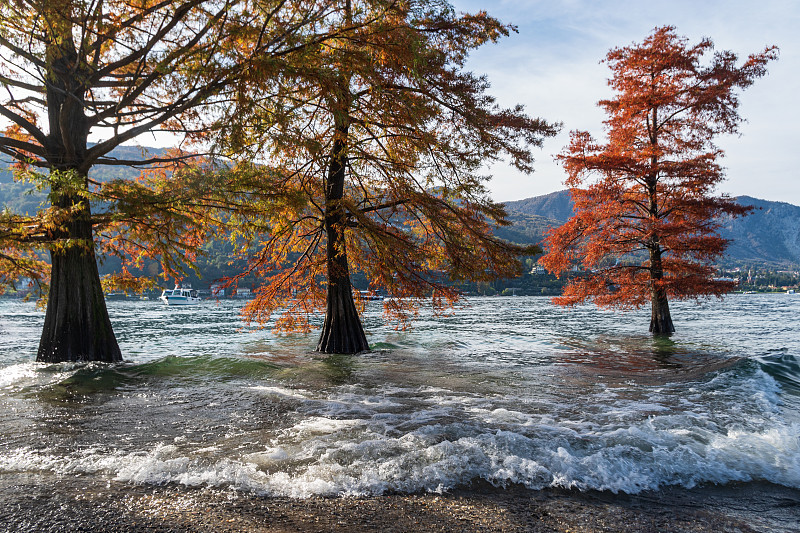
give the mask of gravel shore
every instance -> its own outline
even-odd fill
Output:
[[[359,497],[294,499],[255,496],[227,490],[195,489],[178,486],[138,486],[109,482],[98,486],[97,479],[39,479],[35,476],[12,479],[5,475],[1,481],[0,529],[11,532],[72,532],[76,531],[123,532],[341,532],[345,533],[434,531],[439,532],[753,532],[794,531],[800,521],[800,491],[769,485],[748,484],[735,487],[709,487],[692,490],[671,490],[634,496],[555,490],[533,491],[515,487],[501,490],[490,487],[475,487],[444,494],[392,495]]]

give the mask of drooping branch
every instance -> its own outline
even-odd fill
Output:
[[[5,105],[0,105],[0,115],[21,127],[38,142],[44,147],[46,144],[46,135],[34,124],[24,117],[12,111]],[[4,135],[1,139],[8,139]]]

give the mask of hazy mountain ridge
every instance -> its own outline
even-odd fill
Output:
[[[47,192],[36,190],[36,186],[32,183],[15,181],[10,167],[13,161],[11,157],[0,153],[0,209],[7,207],[13,212],[34,214],[42,207],[42,203],[46,204]],[[96,181],[105,182],[115,179],[133,179],[140,175],[141,170],[133,167],[116,165],[94,165],[88,175]],[[159,148],[132,146],[118,146],[109,153],[107,157],[123,160],[144,160],[148,158],[164,155],[165,149]],[[41,172],[48,172],[43,169],[37,169]]]
[[[736,197],[737,202],[743,205],[753,206],[754,210],[748,216],[735,218],[726,217],[720,232],[723,237],[733,240],[726,253],[731,259],[765,261],[775,263],[800,263],[800,207],[788,203],[763,200],[747,196]]]
[[[573,202],[567,190],[564,190],[516,201],[505,202],[505,206],[509,212],[540,216],[545,218],[554,220],[562,223],[573,215]]]
[[[735,199],[741,204],[755,207],[750,215],[736,218],[726,217],[722,220],[721,237],[732,240],[724,259],[731,262],[756,262],[777,265],[800,264],[800,207],[788,203],[763,200],[747,196],[740,196]],[[548,228],[560,225],[572,215],[572,202],[567,189],[544,195],[505,203],[512,226],[498,229],[497,234],[501,237],[522,244],[539,244]]]
[[[746,196],[735,198],[740,204],[754,206],[753,212],[748,216],[736,218],[726,217],[722,222],[721,235],[732,241],[727,251],[725,259],[731,262],[755,262],[776,265],[800,264],[800,207],[788,203],[764,200]],[[503,239],[521,244],[539,244],[549,229],[560,225],[573,214],[572,200],[567,189],[543,195],[505,203],[512,225],[496,228],[496,234]],[[34,184],[15,182],[8,168],[11,162],[9,157],[0,155],[0,208],[6,206],[17,212],[35,212],[46,197],[46,193],[34,190]],[[139,174],[140,170],[122,166],[96,165],[89,174],[98,181],[106,181],[116,178],[132,178]],[[164,149],[130,146],[120,146],[108,155],[115,158],[134,160],[164,154]]]

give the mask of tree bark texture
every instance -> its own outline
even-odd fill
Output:
[[[669,335],[675,331],[670,312],[667,294],[665,289],[656,285],[663,277],[663,269],[661,261],[661,253],[660,249],[657,245],[650,250],[651,298],[651,319],[649,331],[655,335]]]
[[[366,351],[369,347],[353,298],[344,234],[347,218],[340,201],[343,197],[347,163],[346,154],[347,125],[337,126],[326,189],[325,228],[327,239],[327,273],[328,281],[325,319],[316,351],[329,354],[338,353],[351,354]]]
[[[112,329],[101,286],[94,249],[88,205],[84,215],[68,224],[68,238],[78,242],[63,249],[51,250],[51,280],[44,326],[38,350],[37,362],[89,361],[112,362],[122,361],[121,352]]]
[[[110,362],[121,361],[122,356],[111,326],[101,286],[96,260],[89,201],[85,196],[88,186],[87,140],[89,127],[85,113],[85,100],[86,90],[81,80],[86,76],[81,71],[79,58],[72,39],[72,26],[67,22],[52,28],[53,36],[47,52],[49,62],[47,92],[49,130],[46,147],[47,159],[51,169],[51,195],[53,207],[72,211],[70,219],[53,232],[55,245],[51,248],[51,279],[45,321],[37,355],[38,362],[90,361]]]
[[[665,290],[653,290],[651,294],[651,313],[650,332],[656,335],[668,335],[676,331],[671,318],[668,300]]]

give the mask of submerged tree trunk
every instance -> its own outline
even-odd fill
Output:
[[[665,291],[661,290],[654,290],[651,295],[651,319],[649,331],[656,335],[668,335],[674,332],[675,330],[671,317],[668,300]]]
[[[665,289],[657,284],[663,277],[663,269],[661,259],[661,249],[657,246],[650,250],[651,294],[651,319],[649,331],[655,335],[669,335],[675,331],[670,312],[667,294]]]
[[[83,70],[72,36],[72,24],[70,20],[56,17],[60,22],[49,29],[51,36],[47,54],[50,60],[46,93],[49,125],[46,147],[47,159],[51,169],[50,181],[52,206],[68,214],[69,219],[53,232],[54,242],[50,252],[52,265],[50,287],[44,326],[37,355],[37,362],[89,361],[113,362],[122,360],[121,353],[113,332],[102,292],[95,254],[90,205],[86,193],[88,189],[87,143],[89,127],[85,111],[86,88],[83,80],[89,73]]]
[[[343,353],[350,354],[365,351],[369,348],[353,298],[344,234],[347,218],[341,203],[343,196],[346,171],[346,143],[348,128],[346,123],[337,125],[326,190],[325,225],[327,240],[327,275],[328,279],[326,313],[322,331],[316,350],[322,353]]]
[[[64,247],[51,250],[52,273],[44,326],[38,350],[37,361],[42,362],[87,361],[115,362],[123,359],[110,322],[102,290],[95,256],[89,207],[85,205],[67,227],[62,237],[70,242]],[[73,199],[64,199],[60,204],[75,204]]]
[[[336,353],[351,354],[366,351],[369,347],[353,298],[346,257],[343,252],[332,258],[328,257],[328,277],[327,300],[325,320],[317,347],[318,352],[331,354]]]

